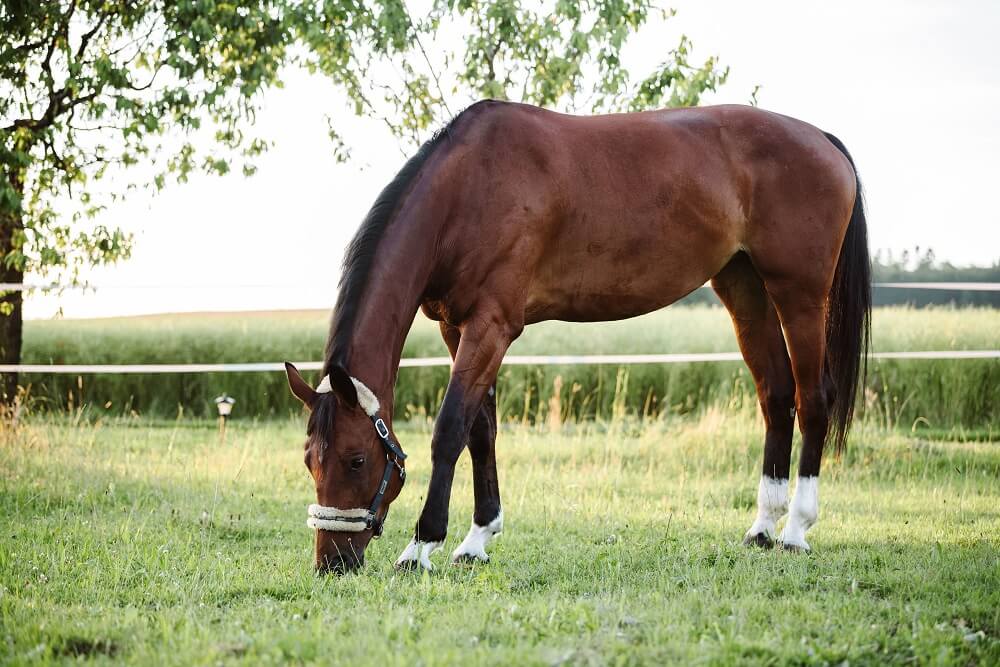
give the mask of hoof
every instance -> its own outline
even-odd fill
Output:
[[[755,535],[747,534],[743,540],[743,545],[749,547],[756,547],[767,550],[772,549],[775,544],[774,540],[765,533],[759,533]]]
[[[451,556],[451,563],[457,565],[470,565],[478,563],[488,563],[490,559],[486,551],[487,546],[503,529],[503,511],[499,510],[497,516],[485,526],[478,525],[473,521],[468,534],[461,544],[454,550]]]
[[[430,555],[442,547],[444,541],[434,542],[427,542],[412,540],[397,560],[395,564],[396,569],[401,571],[424,570],[431,571],[434,569],[430,559]]]
[[[418,560],[414,559],[415,560],[401,560],[396,562],[394,566],[397,571],[406,572],[414,572],[427,568],[423,568]]]
[[[791,553],[802,554],[807,554],[811,553],[811,548],[806,544],[799,544],[782,542],[780,546],[782,551]]]
[[[459,566],[472,566],[489,563],[489,556],[484,554],[482,556],[471,553],[457,553],[452,555],[451,560],[452,565]]]

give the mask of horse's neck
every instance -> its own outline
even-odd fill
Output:
[[[392,414],[394,386],[404,343],[422,299],[433,268],[433,230],[423,229],[422,220],[414,219],[397,224],[379,243],[378,251],[359,305],[346,366],[349,372],[373,391],[388,414]]]

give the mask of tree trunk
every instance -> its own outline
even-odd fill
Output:
[[[0,364],[19,364],[21,360],[23,315],[22,310],[23,292],[19,290],[13,291],[0,290]],[[11,251],[21,249],[14,246],[23,228],[23,222],[20,210],[9,207],[0,207],[0,283],[23,283],[23,270],[20,264],[10,267],[5,260]],[[0,378],[0,405],[12,405],[17,395],[18,377],[17,373],[1,373]],[[10,175],[10,184],[18,195],[23,195],[23,181],[15,175]]]

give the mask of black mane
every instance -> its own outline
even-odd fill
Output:
[[[422,145],[416,154],[408,160],[392,181],[381,191],[346,250],[342,271],[338,287],[338,296],[332,317],[330,333],[326,348],[324,374],[328,374],[332,366],[345,363],[361,299],[371,271],[379,242],[402,201],[411,183],[438,146],[446,139],[456,122],[466,113],[467,109],[454,118]]]

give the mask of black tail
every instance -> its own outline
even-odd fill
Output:
[[[859,386],[863,386],[867,368],[867,358],[870,341],[870,327],[872,296],[871,273],[861,179],[857,177],[856,196],[851,219],[843,242],[829,299],[829,309],[827,323],[827,363],[835,388],[835,398],[831,408],[832,434],[837,453],[843,452],[852,420]],[[830,142],[848,158],[857,175],[854,162],[844,144],[832,134],[825,133]]]

